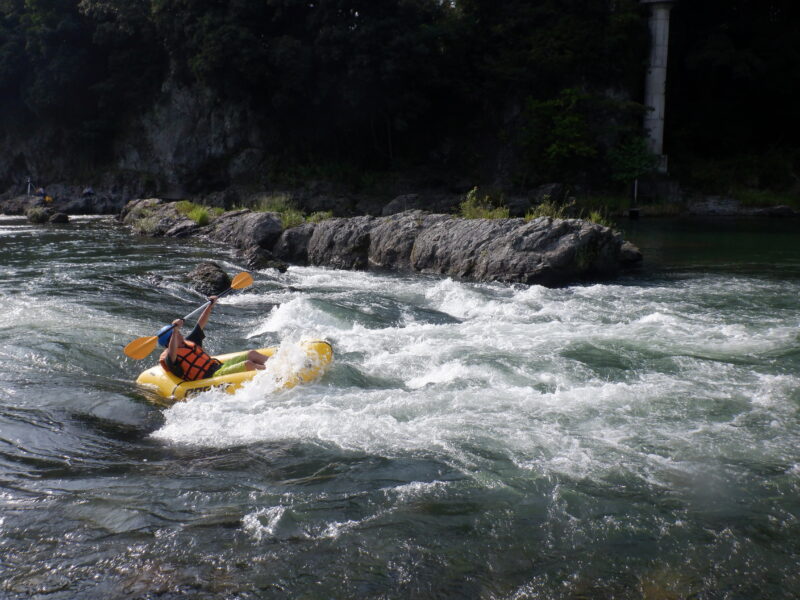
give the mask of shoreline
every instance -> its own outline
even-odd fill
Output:
[[[245,208],[258,211],[265,205],[279,203],[306,213],[329,212],[335,217],[384,216],[414,209],[443,214],[456,214],[468,193],[433,189],[378,194],[348,192],[317,182],[312,182],[302,187],[257,190],[240,188],[231,188],[216,192],[177,196],[146,192],[134,193],[129,189],[102,189],[85,194],[81,186],[58,184],[49,187],[47,191],[53,199],[49,206],[68,215],[87,214],[102,214],[119,215],[129,201],[146,198],[158,198],[168,202],[183,200],[213,209],[231,210]],[[521,217],[543,202],[567,207],[568,216],[578,218],[577,212],[595,210],[615,219],[678,217],[800,217],[800,208],[783,204],[747,204],[729,196],[717,194],[696,194],[677,201],[650,202],[645,199],[634,204],[619,197],[589,196],[574,196],[564,184],[546,184],[522,193],[493,195],[494,204],[508,208],[510,217]],[[0,195],[0,215],[24,215],[28,208],[45,205],[39,196],[26,194],[10,189]]]
[[[756,219],[798,217],[800,213],[787,206],[758,209],[743,207],[728,198],[713,197],[688,205],[686,209],[656,216],[648,214],[648,205],[640,206],[636,217],[631,210],[617,222],[609,222],[605,215],[574,218],[566,211],[547,216],[470,218],[443,212],[432,212],[413,205],[422,203],[420,195],[401,196],[384,205],[380,215],[334,216],[333,211],[305,214],[286,202],[278,210],[241,208],[228,210],[182,201],[157,198],[133,199],[120,208],[120,199],[93,191],[78,198],[56,198],[48,202],[37,196],[18,196],[0,203],[0,214],[16,214],[34,224],[68,223],[69,215],[106,214],[130,229],[130,233],[154,237],[194,238],[236,250],[249,269],[275,268],[283,272],[290,264],[322,266],[352,270],[382,270],[447,276],[466,281],[535,284],[558,287],[579,283],[611,280],[641,264],[643,257],[639,248],[623,238],[624,222],[670,218],[700,220]]]

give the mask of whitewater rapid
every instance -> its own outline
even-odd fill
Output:
[[[798,469],[793,457],[800,438],[795,424],[800,380],[794,371],[780,368],[781,353],[796,351],[797,330],[791,324],[794,308],[786,300],[786,282],[702,275],[648,285],[601,284],[559,289],[467,283],[293,267],[273,290],[243,293],[228,300],[231,304],[274,303],[272,311],[247,323],[247,338],[255,342],[268,334],[284,341],[280,359],[286,369],[302,358],[295,342],[304,337],[328,339],[334,344],[335,365],[321,382],[287,391],[275,391],[277,370],[264,372],[235,397],[212,391],[166,410],[164,426],[153,434],[158,439],[181,444],[226,447],[263,442],[304,442],[388,457],[427,456],[474,473],[499,460],[538,474],[600,479],[621,472],[654,485],[695,484],[733,456],[755,454],[768,464],[790,461],[786,468]]]
[[[796,598],[800,554],[800,348],[798,306],[800,271],[796,226],[789,221],[646,221],[625,224],[646,257],[642,270],[611,283],[551,289],[301,267],[254,272],[255,284],[222,300],[209,322],[205,344],[211,353],[280,345],[268,368],[236,395],[209,392],[166,408],[133,383],[140,372],[156,364],[157,353],[139,362],[124,356],[123,348],[204,302],[185,277],[200,261],[215,260],[230,275],[245,269],[237,255],[190,240],[135,237],[112,219],[77,219],[68,225],[33,227],[22,218],[0,218],[0,597],[21,600],[44,595],[55,600],[149,597],[268,598],[477,598],[497,600],[574,600],[578,598]],[[278,389],[281,378],[304,360],[297,343],[306,338],[327,338],[336,353],[331,369],[319,381],[289,390]]]

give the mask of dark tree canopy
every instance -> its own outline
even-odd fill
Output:
[[[4,127],[33,127],[55,122],[81,141],[82,152],[100,156],[127,119],[149,109],[167,78],[208,90],[220,101],[249,102],[272,134],[268,154],[285,163],[343,161],[356,168],[381,169],[432,165],[458,172],[473,172],[504,157],[511,181],[524,185],[553,178],[612,180],[620,149],[640,147],[643,79],[648,52],[647,9],[636,0],[0,0],[0,100]],[[800,110],[792,95],[800,78],[800,39],[795,30],[800,8],[795,2],[770,0],[694,0],[678,3],[673,13],[666,143],[674,162],[684,156],[718,157],[779,151],[790,157],[796,153]]]

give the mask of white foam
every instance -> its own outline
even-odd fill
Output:
[[[471,369],[462,363],[457,361],[453,361],[436,366],[422,375],[409,379],[407,383],[408,387],[413,388],[421,388],[429,384],[441,384],[454,381],[460,378],[467,378],[474,374],[474,369]]]
[[[446,490],[451,484],[441,481],[434,481],[430,482],[413,482],[383,490],[387,496],[396,496],[398,501],[406,503],[416,499],[431,496],[436,496]]]
[[[252,326],[249,337],[268,334],[294,341],[304,334],[333,340],[336,354],[332,373],[320,383],[280,392],[280,370],[292,368],[301,357],[290,340],[273,366],[233,397],[213,391],[165,411],[166,424],[154,435],[172,442],[223,447],[267,441],[298,441],[387,456],[432,456],[468,471],[498,456],[539,474],[560,473],[579,478],[623,469],[655,484],[676,478],[675,472],[693,473],[697,463],[745,444],[759,444],[766,454],[783,455],[786,439],[800,441],[790,425],[800,383],[799,375],[758,373],[760,359],[796,346],[796,335],[780,320],[771,319],[769,304],[757,298],[796,293],[779,283],[743,281],[749,301],[720,310],[723,295],[736,294],[737,281],[722,282],[705,278],[655,286],[597,285],[555,290],[536,287],[463,284],[449,280],[410,279],[316,269],[290,268],[285,301]],[[426,322],[424,316],[380,323],[371,295],[403,305],[450,315],[455,320]],[[361,313],[377,320],[365,325],[350,307],[363,302]],[[765,428],[750,427],[755,415]]]
[[[261,541],[265,538],[273,537],[280,520],[287,509],[282,506],[262,508],[245,515],[242,520],[242,528],[257,541]]]
[[[267,333],[279,333],[283,335],[294,335],[300,332],[308,332],[310,323],[317,330],[326,329],[344,329],[348,324],[343,320],[314,306],[307,298],[299,297],[275,307],[271,310],[267,319],[260,325],[247,334],[248,338],[256,337]]]

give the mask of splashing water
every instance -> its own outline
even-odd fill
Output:
[[[196,597],[432,597],[522,599],[631,598],[792,598],[800,585],[796,568],[800,555],[800,352],[796,298],[800,295],[800,246],[789,228],[765,237],[782,253],[757,262],[726,249],[724,269],[703,264],[691,237],[691,261],[609,283],[551,289],[294,267],[284,274],[257,272],[253,288],[226,297],[215,309],[206,342],[213,353],[280,344],[280,351],[234,396],[211,390],[166,409],[151,405],[131,383],[145,364],[125,360],[120,348],[203,301],[177,276],[152,277],[162,268],[166,242],[141,240],[134,248],[125,234],[106,221],[90,220],[65,228],[36,229],[4,220],[0,238],[6,270],[0,277],[4,303],[0,332],[0,593],[14,600],[45,594],[50,598]],[[281,380],[303,365],[302,338],[328,339],[334,346],[334,363],[321,381],[285,390]],[[177,273],[210,256],[207,249],[166,241]],[[659,255],[666,239],[684,243],[680,228],[644,255]],[[234,256],[212,256],[231,272],[241,270]]]

